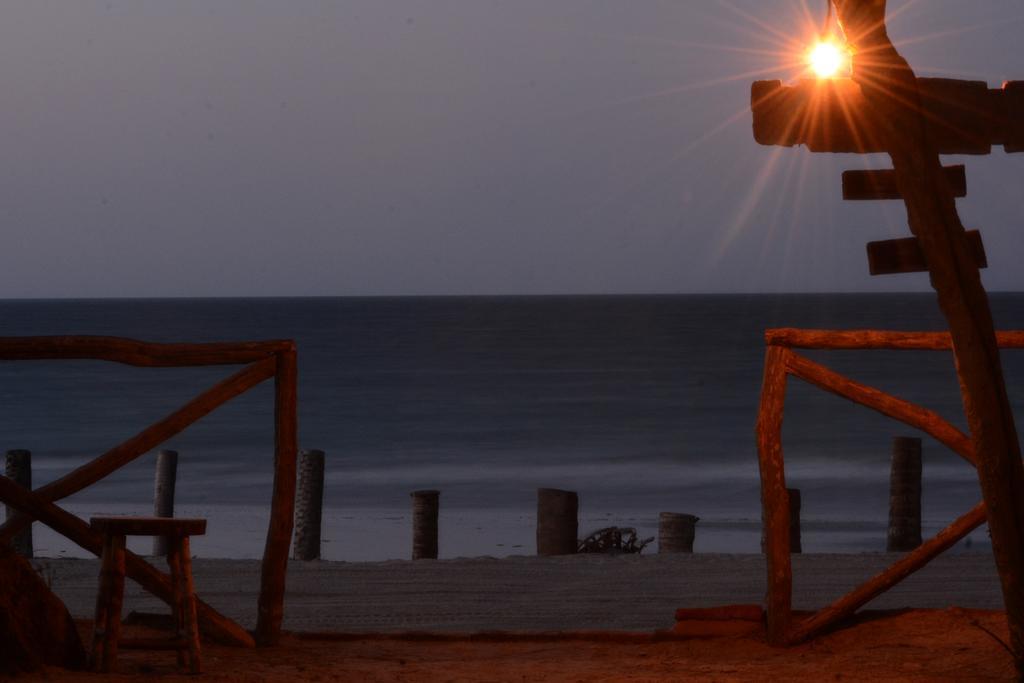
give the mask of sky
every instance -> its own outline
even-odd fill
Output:
[[[6,0],[0,7],[0,125],[1,297],[325,296],[367,295],[904,291],[927,290],[926,274],[869,278],[864,246],[867,241],[910,235],[900,202],[841,202],[840,173],[846,168],[887,167],[887,159],[758,147],[750,133],[749,86],[757,78],[798,78],[793,62],[825,12],[824,0],[242,0]],[[991,87],[1024,74],[1021,0],[890,0],[890,34],[920,75],[986,80]],[[983,279],[991,290],[1023,290],[1024,157],[995,148],[992,156],[948,159],[967,166],[969,196],[959,202],[964,225],[982,230],[990,266]]]

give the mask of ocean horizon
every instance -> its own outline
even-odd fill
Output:
[[[411,490],[441,489],[441,557],[532,554],[536,488],[552,486],[580,492],[581,535],[605,525],[635,526],[642,537],[655,536],[659,511],[698,515],[697,552],[758,552],[760,532],[759,484],[754,433],[764,353],[763,331],[770,327],[851,329],[940,330],[946,327],[932,294],[755,294],[432,297],[349,297],[27,300],[0,300],[0,336],[99,334],[162,342],[196,342],[295,338],[299,355],[299,446],[327,451],[324,558],[357,561],[409,557]],[[46,483],[124,440],[231,372],[230,368],[147,369],[96,361],[0,362],[0,447],[32,450],[35,487]],[[788,392],[784,440],[788,485],[802,490],[805,553],[884,551],[891,438],[916,431],[794,380]],[[269,503],[273,452],[272,383],[265,383],[219,409],[161,446],[179,451],[177,513],[209,516],[209,536],[193,544],[197,555],[257,558],[262,552]],[[952,356],[947,352],[837,351],[807,353],[838,371],[931,408],[965,429]],[[971,467],[925,435],[923,515],[926,534],[937,530],[977,502],[981,493]],[[150,453],[63,503],[78,514],[151,512],[155,454]],[[993,312],[999,329],[1024,329],[1024,293],[992,293]],[[1017,388],[1024,387],[1024,359],[1016,351],[1002,354],[1010,395],[1018,421],[1024,416]],[[86,555],[35,524],[38,555]],[[957,547],[958,552],[988,547],[984,526]]]

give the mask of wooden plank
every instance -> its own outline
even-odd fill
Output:
[[[273,375],[275,362],[273,357],[252,364],[213,386],[161,420],[148,427],[138,434],[79,468],[35,491],[44,500],[52,502],[73,494],[100,480],[124,465],[136,459],[218,407]],[[0,542],[6,542],[32,522],[23,514],[18,514],[0,526]]]
[[[896,183],[895,171],[891,169],[882,169],[878,170],[850,170],[842,173],[842,185],[843,199],[855,201],[862,200],[898,200],[902,198]],[[965,166],[961,165],[945,166],[943,170],[952,189],[955,197],[965,197],[967,193]]]
[[[887,151],[888,144],[881,128],[872,118],[872,109],[860,85],[852,79],[806,79],[788,86],[777,80],[754,82],[751,91],[754,137],[759,144],[786,146],[805,145],[813,152],[852,153],[882,153]],[[921,78],[915,82],[920,93],[918,113],[937,152],[943,154],[988,154],[995,139],[1003,136],[995,97],[983,81]]]
[[[928,272],[929,268],[926,256],[916,236],[902,239],[868,242],[867,247],[870,275],[878,275],[921,272]],[[968,246],[977,268],[987,268],[987,259],[979,230],[967,231]]]
[[[885,570],[862,584],[849,593],[807,619],[794,624],[787,636],[787,644],[796,644],[816,635],[838,622],[853,615],[859,608],[926,565],[930,561],[953,546],[973,530],[986,521],[985,502],[980,502],[967,513],[930,539]]]
[[[782,448],[782,426],[786,384],[786,363],[790,350],[771,345],[766,352],[764,375],[756,430],[760,468],[767,575],[767,587],[766,604],[768,641],[773,644],[784,644],[791,618],[792,576],[790,552],[790,527],[788,495],[786,489]]]
[[[95,359],[143,367],[173,367],[244,364],[266,359],[284,349],[290,348],[292,342],[284,340],[249,342],[187,344],[161,344],[108,336],[40,336],[36,337],[0,337],[0,360]]]
[[[124,535],[169,536],[202,535],[206,533],[207,519],[197,518],[175,518],[153,517],[119,516],[90,517],[90,526],[101,533],[105,532]]]
[[[935,412],[850,379],[828,368],[795,353],[790,353],[786,362],[788,372],[824,390],[869,408],[925,432],[972,464],[976,466],[976,459],[970,438]]]
[[[98,556],[102,554],[103,536],[90,528],[86,522],[44,499],[35,492],[31,492],[0,476],[0,501],[45,524],[86,550]],[[205,633],[220,642],[249,647],[253,647],[255,643],[251,635],[239,625],[202,601],[197,599],[197,610],[200,623]],[[143,588],[169,605],[174,606],[170,577],[130,551],[125,551],[125,574],[140,584]]]
[[[790,348],[851,350],[883,349],[898,350],[952,350],[952,336],[947,332],[886,331],[874,330],[825,330],[786,328],[772,328],[765,331],[766,344],[782,346]],[[997,343],[1000,348],[1016,349],[1024,348],[1024,331],[1001,331],[996,333]]]
[[[266,646],[273,645],[279,640],[282,620],[288,556],[292,537],[296,484],[297,437],[297,357],[294,349],[277,354],[277,368],[275,380],[275,467],[271,513],[261,571],[261,587],[258,602],[256,637],[258,644]]]

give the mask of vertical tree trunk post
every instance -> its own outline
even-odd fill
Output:
[[[909,551],[921,545],[922,443],[920,438],[910,437],[895,437],[893,441],[890,486],[889,522],[887,538],[887,552],[900,552]]]
[[[537,554],[545,556],[575,554],[578,546],[578,511],[579,507],[578,494],[574,492],[555,489],[542,488],[538,489],[536,538]]]
[[[438,559],[438,532],[439,498],[440,492],[435,490],[419,490],[411,493],[413,518],[412,523],[412,560],[429,559]]]
[[[154,488],[154,517],[174,517],[174,506],[178,455],[177,451],[164,449],[158,452],[156,464]],[[164,537],[154,537],[152,543],[152,555],[161,557],[166,556],[168,551],[168,539]]]
[[[840,22],[855,49],[852,76],[871,106],[877,128],[893,162],[898,188],[906,205],[911,231],[917,238],[929,269],[931,282],[950,329],[962,399],[977,458],[979,480],[984,497],[996,566],[999,572],[1008,621],[1010,643],[1019,677],[1024,678],[1024,502],[1024,467],[1014,419],[1006,389],[990,306],[963,226],[957,212],[954,194],[926,128],[916,74],[890,41],[886,27],[886,0],[834,0]]]
[[[297,355],[293,344],[290,349],[276,353],[275,398],[275,447],[273,493],[266,543],[261,568],[261,583],[257,609],[256,642],[262,646],[270,646],[279,642],[283,616],[288,556],[292,538],[295,501],[297,441]]]
[[[32,490],[31,451],[22,449],[13,449],[6,452],[5,475],[10,479],[27,490]],[[23,557],[33,558],[33,550],[32,528],[30,524],[25,530],[17,534],[12,540],[12,546],[17,553]],[[5,506],[6,519],[12,519],[18,512],[10,506]]]
[[[325,453],[321,449],[302,450],[299,455],[298,472],[298,485],[296,501],[293,559],[305,561],[317,560],[321,558],[322,518],[325,462]]]
[[[788,497],[789,513],[789,521],[790,553],[802,553],[801,530],[801,494],[800,489],[792,488],[787,488],[786,491]]]
[[[658,554],[679,553],[692,553],[695,537],[695,525],[700,519],[693,515],[681,513],[662,512],[659,516],[659,545]]]

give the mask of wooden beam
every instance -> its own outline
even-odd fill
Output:
[[[888,151],[887,139],[871,119],[871,107],[859,83],[854,79],[806,79],[788,87],[777,80],[754,82],[751,92],[754,137],[759,144],[788,146],[805,145],[813,152],[856,153],[880,153]],[[985,82],[934,78],[917,78],[915,84],[920,96],[914,107],[938,153],[945,154],[989,154],[992,144],[1003,144],[1008,152],[1021,151],[1021,122],[1024,117],[1024,100],[1015,84],[1001,90],[989,90]]]
[[[290,341],[277,341],[189,344],[162,344],[115,337],[95,336],[42,336],[38,337],[0,337],[0,360],[94,359],[103,360],[144,367],[175,367],[244,364],[266,359],[281,350],[289,347]]]
[[[870,275],[879,275],[922,272],[929,272],[929,267],[925,252],[922,248],[917,237],[870,242],[866,245]],[[967,231],[968,246],[976,268],[986,268],[988,264],[980,232],[976,230]]]
[[[952,350],[952,339],[949,332],[912,332],[869,330],[826,330],[783,328],[766,329],[765,336],[766,344],[782,346],[790,348],[858,350],[865,349],[916,350]],[[1024,331],[1001,331],[996,333],[997,343],[1000,348],[1015,349],[1024,348]]]
[[[891,169],[883,170],[853,170],[842,172],[842,188],[844,200],[898,200],[903,198],[897,186],[895,171]],[[967,193],[965,165],[960,165],[943,167],[955,197],[965,197]]]

